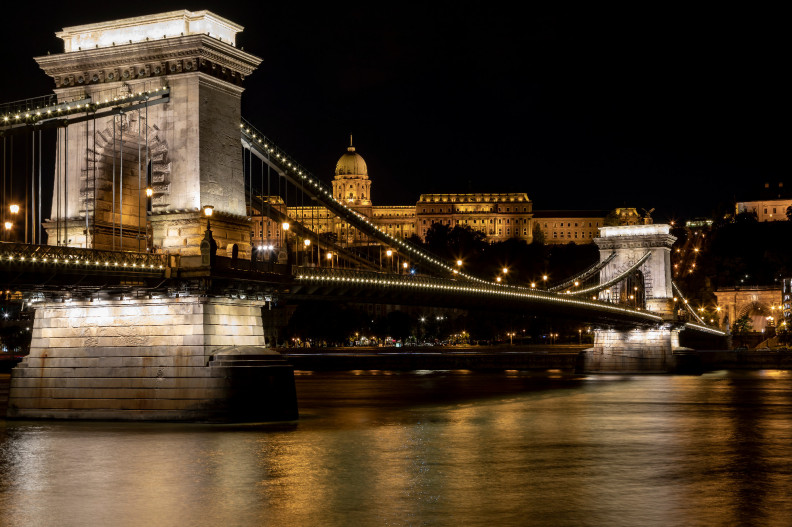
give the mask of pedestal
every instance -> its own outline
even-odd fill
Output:
[[[603,329],[595,331],[594,347],[586,350],[584,356],[584,372],[649,373],[666,373],[676,371],[679,365],[678,358],[690,350],[679,346],[679,328],[637,328],[629,330]]]
[[[8,418],[206,421],[264,421],[297,419],[297,408],[292,367],[277,354],[265,349],[261,313],[262,301],[200,297],[61,302],[37,305],[30,355],[13,370],[7,414]]]

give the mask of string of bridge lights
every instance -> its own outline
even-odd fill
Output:
[[[421,282],[413,280],[398,280],[382,278],[370,278],[339,276],[317,275],[310,274],[306,270],[302,270],[302,274],[297,275],[296,280],[318,283],[327,282],[382,286],[398,286],[413,289],[440,290],[440,291],[472,293],[482,295],[492,295],[559,304],[573,305],[581,307],[597,309],[601,311],[617,314],[627,314],[640,317],[655,323],[663,323],[663,317],[644,311],[639,311],[606,303],[593,302],[572,297],[529,291],[521,291],[505,288],[479,287]]]
[[[153,96],[164,96],[169,94],[169,89],[166,85],[155,89],[126,94],[122,94],[112,97],[106,97],[95,101],[89,96],[64,103],[57,103],[52,105],[30,109],[23,111],[8,113],[2,116],[2,125],[30,124],[56,117],[60,117],[76,113],[87,112],[120,104],[146,100]]]
[[[30,257],[9,255],[5,259],[0,256],[0,260],[4,260],[10,262],[18,261],[22,263],[28,262],[35,264],[37,263],[44,264],[50,263],[55,264],[68,264],[73,263],[76,267],[83,264],[87,266],[92,265],[96,267],[115,268],[124,268],[143,271],[155,269],[165,269],[162,264],[157,265],[151,264],[147,265],[143,263],[139,264],[136,261],[130,264],[126,262],[116,262],[82,259],[78,256],[67,256],[60,258],[55,257],[51,258],[45,257]]]

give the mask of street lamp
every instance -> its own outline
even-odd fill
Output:
[[[18,204],[11,204],[9,208],[11,214],[15,214],[19,213],[20,207]]]
[[[150,186],[145,189],[145,193],[148,198],[151,198],[153,195],[153,190]]]
[[[463,262],[461,259],[459,259],[456,261],[456,265],[460,267],[462,266]]]
[[[546,290],[547,286],[548,274],[547,276],[546,274],[542,276],[543,284],[543,286]]]
[[[327,252],[326,254],[326,258],[329,262],[332,269],[333,267],[333,253],[331,252]]]

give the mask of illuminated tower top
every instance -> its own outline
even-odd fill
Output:
[[[235,46],[236,33],[243,31],[243,27],[206,10],[193,12],[185,10],[164,13],[77,26],[67,27],[55,35],[64,40],[64,52],[111,47],[124,44],[159,40],[168,38],[192,35],[206,35]]]
[[[350,134],[350,144],[346,152],[341,156],[336,165],[333,183],[333,192],[337,199],[342,200],[350,206],[371,206],[370,193],[371,183],[368,177],[367,166],[362,156],[356,152],[352,142],[352,137]]]

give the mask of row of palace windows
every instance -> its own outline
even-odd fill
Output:
[[[573,222],[566,222],[566,226],[564,222],[560,222],[560,225],[554,222],[552,225],[553,228],[562,227],[560,228],[567,227],[573,227]],[[599,227],[599,222],[588,222],[588,227]],[[544,228],[548,230],[548,223],[544,223]],[[574,227],[578,227],[580,223],[574,222]],[[580,222],[582,227],[585,227],[585,222]]]
[[[497,232],[498,237],[503,235],[503,229],[498,227]],[[524,227],[522,232],[523,236],[528,236],[528,229]],[[492,227],[489,231],[489,235],[491,236],[495,235],[495,229]],[[422,235],[425,236],[429,230],[427,228],[422,228]],[[511,228],[506,228],[506,236],[511,236]],[[520,234],[519,228],[515,228],[514,231],[515,236]]]
[[[457,207],[455,211],[453,207],[445,208],[438,208],[437,213],[449,212],[447,213],[456,212],[496,212],[496,207],[492,207],[487,207],[482,209],[481,207]],[[504,212],[511,212],[511,207],[506,207]],[[520,212],[518,207],[514,207],[514,213]],[[429,213],[434,213],[435,209],[430,207]],[[423,207],[422,213],[427,213],[427,208]],[[527,207],[523,207],[522,212],[528,212]]]
[[[456,220],[456,224],[462,224],[467,225],[471,224],[476,225],[478,221],[483,225],[487,223],[486,219],[477,220],[477,219],[470,220],[466,219],[462,220]],[[428,221],[432,224],[436,223],[450,225],[452,224],[452,220],[429,220],[424,219],[421,224],[426,225]],[[520,224],[520,218],[514,219],[514,224]],[[528,219],[523,217],[522,222],[524,224],[528,224]],[[497,224],[503,224],[503,220],[500,218],[497,219]],[[508,218],[504,221],[508,226],[510,223],[510,219]],[[489,224],[493,224],[495,223],[494,219],[489,219]]]
[[[553,238],[565,238],[564,232],[560,232],[553,231]],[[584,239],[588,237],[589,239],[593,239],[593,232],[587,233],[581,233],[580,238]],[[567,232],[566,238],[571,239],[573,238],[572,232]],[[578,232],[574,232],[574,239],[579,239]],[[588,236],[585,235],[588,234]]]

